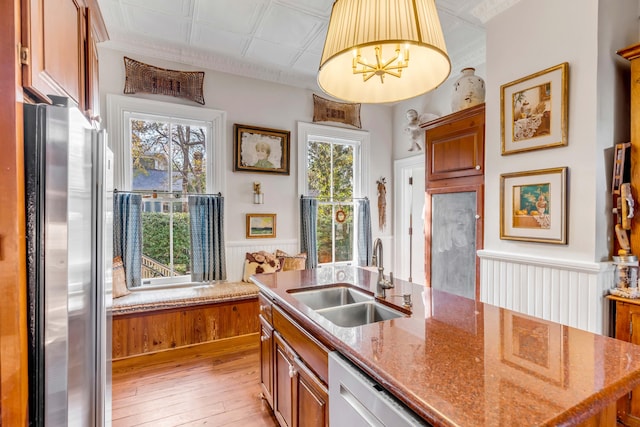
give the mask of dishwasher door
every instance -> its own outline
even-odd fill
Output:
[[[332,427],[386,426],[391,427],[418,426],[431,426],[385,390],[380,385],[336,351],[329,353],[329,420]]]

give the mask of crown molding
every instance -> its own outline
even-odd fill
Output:
[[[486,63],[486,45],[484,38],[475,40],[469,44],[469,48],[457,53],[462,53],[462,55],[456,56],[455,61],[452,61],[452,68],[451,77],[459,77],[458,73],[464,68],[469,67],[476,67],[482,64]]]

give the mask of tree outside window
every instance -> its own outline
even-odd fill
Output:
[[[309,140],[307,144],[307,176],[308,194],[318,198],[318,215],[317,236],[318,264],[349,262],[354,260],[354,206],[353,199],[355,192],[355,165],[357,150],[353,144],[330,141],[319,141]]]
[[[130,119],[130,133],[132,190],[143,193],[143,211],[142,215],[143,229],[143,279],[182,276],[190,273],[190,242],[187,194],[206,193],[206,167],[207,127],[205,123],[182,123],[164,118],[132,115]]]

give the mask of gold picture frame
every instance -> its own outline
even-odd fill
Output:
[[[502,155],[568,145],[568,140],[568,63],[565,62],[501,86],[501,127]]]
[[[276,214],[254,213],[246,214],[246,238],[276,238]]]
[[[239,124],[234,124],[234,171],[240,171],[290,175],[290,131],[250,126]]]
[[[561,244],[567,244],[566,205],[567,194],[566,187],[568,167],[561,167],[504,174],[500,176],[500,239]]]

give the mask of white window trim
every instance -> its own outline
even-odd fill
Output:
[[[210,160],[208,171],[213,169],[213,173],[207,173],[207,192],[214,193],[220,192],[224,194],[226,187],[226,115],[225,111],[196,107],[112,94],[107,94],[107,128],[109,145],[114,154],[114,188],[123,191],[131,191],[131,151],[128,143],[130,135],[130,131],[127,117],[132,113],[140,115],[153,115],[164,116],[176,122],[190,122],[197,121],[206,122],[210,133],[210,138],[207,147],[207,155]],[[151,283],[144,283],[141,289],[157,287],[178,286],[185,286],[188,281],[188,276],[151,279]]]
[[[356,130],[304,122],[298,122],[298,193],[301,195],[306,195],[307,187],[307,174],[305,173],[307,168],[307,142],[310,136],[322,140],[343,140],[351,142],[355,141],[360,146],[358,148],[360,161],[356,168],[360,168],[359,172],[361,181],[356,183],[354,197],[358,198],[367,196],[369,193],[369,170],[370,148],[370,135],[368,131]]]
[[[366,131],[349,129],[331,126],[314,124],[305,122],[298,122],[298,193],[301,195],[306,195],[308,186],[307,175],[307,165],[308,147],[307,142],[310,137],[320,141],[344,141],[350,144],[354,144],[358,152],[359,164],[355,164],[356,172],[356,177],[359,173],[360,178],[359,182],[356,182],[353,197],[358,198],[366,197],[369,193],[369,170],[370,148],[370,133]],[[328,264],[319,264],[319,267],[351,265],[351,261],[342,261]],[[353,245],[354,257],[355,253],[357,245]],[[300,228],[300,220],[298,217],[298,228]]]
[[[192,121],[196,120],[207,122],[210,127],[212,147],[207,147],[207,154],[212,160],[213,173],[207,175],[207,191],[213,193],[224,192],[226,185],[225,179],[226,175],[225,161],[226,157],[226,115],[225,111],[183,105],[118,95],[107,94],[107,129],[111,148],[114,154],[114,187],[123,191],[131,190],[131,159],[129,146],[125,147],[125,143],[129,138],[127,121],[124,116],[128,113],[159,115],[164,116],[176,121]]]

